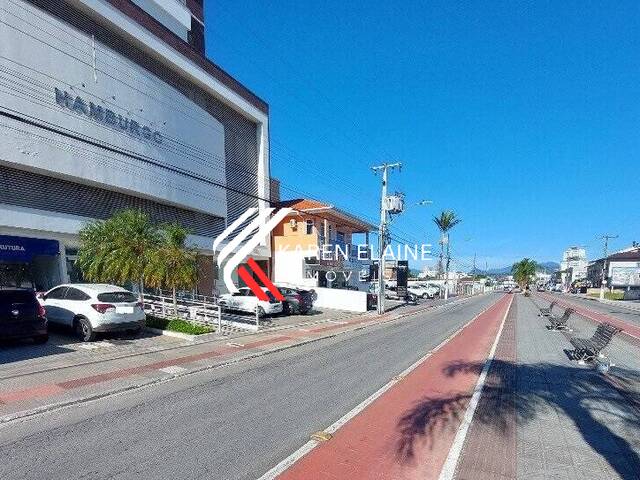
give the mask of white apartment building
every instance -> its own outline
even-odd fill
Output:
[[[569,286],[574,281],[586,278],[587,274],[587,268],[588,262],[585,247],[573,246],[563,252],[563,256],[560,266],[562,282],[565,287]]]

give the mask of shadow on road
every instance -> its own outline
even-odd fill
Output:
[[[492,426],[500,435],[512,435],[516,424],[523,425],[533,421],[551,407],[568,416],[588,446],[600,455],[624,480],[639,479],[640,458],[629,442],[609,428],[615,424],[617,431],[640,432],[640,372],[618,368],[607,375],[600,374],[593,370],[544,363],[525,365],[494,359],[473,420]],[[396,455],[400,463],[414,463],[417,445],[432,446],[434,438],[444,430],[458,423],[464,415],[472,393],[433,398],[425,397],[402,417],[397,427],[401,437],[397,445]],[[452,363],[443,370],[448,377],[471,374],[480,375],[484,363]]]

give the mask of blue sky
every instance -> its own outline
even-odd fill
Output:
[[[437,243],[437,233],[431,217],[443,209],[452,209],[464,220],[452,233],[453,256],[464,266],[477,253],[479,266],[499,267],[526,256],[542,261],[557,261],[568,245],[586,245],[590,259],[600,254],[601,244],[596,237],[606,232],[620,235],[611,245],[618,249],[640,239],[640,6],[635,2],[361,2],[327,1],[323,2],[206,0],[207,55],[271,104],[272,174],[283,180],[283,198],[311,195],[373,220],[378,217],[379,181],[368,167],[387,161],[403,161],[403,172],[391,174],[391,188],[406,192],[408,205],[430,198],[434,205],[410,208],[393,222],[395,234],[413,241]]]

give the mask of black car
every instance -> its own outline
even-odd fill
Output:
[[[31,338],[37,343],[45,343],[48,339],[48,333],[46,313],[44,307],[41,306],[32,290],[19,288],[6,288],[0,287],[0,339],[5,340],[9,340]]]
[[[278,289],[286,299],[283,302],[283,314],[293,314],[291,313],[306,314],[312,310],[315,293],[313,290],[307,290],[288,287],[278,287]]]

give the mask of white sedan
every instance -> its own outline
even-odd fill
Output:
[[[252,291],[247,287],[241,287],[238,292],[232,294],[228,293],[220,296],[219,301],[220,306],[228,310],[232,310],[250,313],[257,313],[260,318],[266,315],[277,314],[283,312],[283,307],[282,302],[276,300],[268,289],[264,288],[263,289],[269,298],[269,302],[258,299]]]
[[[38,296],[40,302],[45,309],[48,322],[71,327],[83,341],[94,341],[97,332],[120,331],[124,330],[139,332],[144,326],[146,317],[142,304],[138,302],[138,298],[128,290],[114,285],[104,284],[64,284],[56,287]]]

